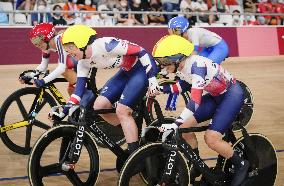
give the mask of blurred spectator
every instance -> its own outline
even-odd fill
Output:
[[[281,21],[280,23],[280,19],[277,18],[277,16],[271,16],[270,19],[269,19],[267,24],[270,25],[280,25]]]
[[[97,10],[95,5],[94,4],[93,0],[79,0],[75,3],[77,4],[80,11],[95,11]],[[79,23],[81,20],[83,24],[86,24],[92,26],[91,23],[92,16],[96,13],[88,13],[84,12],[83,14],[83,12],[78,14],[78,17],[80,17],[80,21],[79,18],[76,23]]]
[[[260,0],[259,4],[258,2],[257,12],[260,13],[271,13],[272,11],[272,3],[271,3],[266,0]],[[264,17],[266,20],[266,24],[268,21],[269,19],[270,21],[271,16],[269,15],[265,15]]]
[[[239,16],[240,12],[239,10],[235,10],[231,13],[233,14],[232,17],[232,26],[239,26],[243,25],[243,18],[240,14]]]
[[[189,9],[194,10],[194,2],[193,2],[190,0],[182,0],[180,4],[180,11],[186,11],[184,10]]]
[[[207,22],[206,23],[210,22],[210,16],[213,23],[213,18],[215,18],[215,15],[211,15],[201,14],[206,12],[210,11],[208,10],[208,6],[207,3],[204,2],[204,0],[197,0],[196,2],[192,2],[193,7],[192,11],[196,12],[200,12],[201,13],[199,16],[199,20],[203,22]]]
[[[266,25],[266,21],[264,17],[262,16],[258,16],[257,19],[259,25]]]
[[[134,25],[134,19],[133,21],[131,13],[122,13],[122,14],[118,12],[116,16],[117,20],[117,25]],[[127,11],[131,10],[129,8],[128,1],[126,0],[118,0],[119,2],[116,6],[114,10],[121,11]]]
[[[197,21],[197,17],[192,15],[193,14],[185,14],[184,17],[188,19],[189,25],[191,26],[195,25]],[[188,8],[188,9],[183,10],[183,12],[187,13],[191,13],[192,11],[192,10]],[[207,21],[208,23],[208,20]]]
[[[132,14],[132,19],[133,19],[135,24],[138,25],[144,25],[148,23],[148,18],[146,14]],[[145,3],[141,4],[141,0],[133,0],[133,4],[132,11],[148,11],[149,9],[148,4]]]
[[[34,8],[35,11],[38,11],[38,13],[32,13],[31,16],[32,25],[34,25],[45,22],[48,23],[52,23],[53,21],[52,22],[52,17],[50,13],[47,12],[51,10],[49,9],[51,8],[47,7],[47,2],[44,0],[38,0],[37,3]]]
[[[229,12],[229,9],[226,3],[226,0],[212,0],[208,2],[212,4],[208,5],[208,8],[211,7],[210,10],[216,12],[224,13],[225,12]]]
[[[65,19],[66,20],[68,25],[72,25],[76,23],[76,22],[80,22],[80,18],[78,13],[70,12],[69,13],[65,13],[63,14]],[[68,0],[63,7],[63,10],[66,11],[79,11],[80,9],[78,5],[76,4],[77,2],[77,0]]]
[[[15,6],[16,10],[24,10],[28,11],[33,9],[34,6],[36,1],[34,0],[16,0],[16,4]]]
[[[114,16],[113,14],[101,13],[92,17],[92,23],[96,26],[112,26],[116,24],[116,19],[115,21]],[[98,11],[111,11],[111,9],[106,5],[108,4],[102,4],[98,6]]]
[[[178,11],[180,10],[179,3],[181,1],[177,0],[161,0],[162,5],[163,9],[163,11],[167,12],[171,12]],[[172,17],[174,17],[177,15],[168,14],[166,15],[165,15],[167,23]]]
[[[245,17],[243,24],[244,25],[250,26],[259,25],[258,20],[257,21],[254,15],[245,15],[244,19]]]
[[[159,14],[158,12],[162,12],[162,8],[161,4],[151,4],[150,7],[150,11],[157,12],[153,14],[149,14],[148,17],[148,24],[153,25],[160,25],[165,24],[165,18],[163,14]]]
[[[55,12],[51,15],[53,15],[52,19],[53,17],[53,25],[67,25],[67,22],[66,21],[63,17],[63,13],[59,11],[62,11],[62,7],[59,5],[54,5],[53,7],[53,11],[58,11],[56,12]]]
[[[0,6],[0,24],[8,24],[9,22],[7,14],[2,12],[1,11],[3,11],[1,7]]]
[[[256,13],[257,9],[257,0],[244,0],[243,2],[244,12],[247,13]]]
[[[227,4],[226,6],[226,0],[214,0],[210,1],[211,0],[207,1],[211,3],[207,4],[209,9],[209,7],[211,7],[210,10],[212,12],[227,13],[229,12],[229,8]],[[209,15],[209,24],[212,25],[210,24],[214,23],[219,20],[219,16],[217,15]]]

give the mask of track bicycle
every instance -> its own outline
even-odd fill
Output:
[[[186,186],[190,184],[190,183],[195,186],[229,186],[233,178],[235,169],[230,160],[226,159],[219,154],[215,167],[209,168],[197,153],[196,155],[190,146],[182,137],[182,133],[193,132],[201,132],[207,130],[209,126],[204,126],[202,127],[179,128],[174,131],[170,130],[163,133],[162,142],[158,142],[148,143],[140,148],[131,155],[125,163],[121,171],[118,181],[118,186],[126,186],[134,184],[133,182],[137,181],[134,175],[143,173],[147,179],[146,181],[147,185],[177,185]],[[275,149],[269,139],[263,135],[258,133],[248,133],[242,125],[237,123],[238,126],[242,132],[242,136],[238,139],[236,137],[232,129],[226,132],[223,139],[228,142],[231,142],[234,150],[238,152],[240,156],[249,161],[250,167],[246,179],[242,182],[241,186],[273,186],[275,182],[277,173],[277,159]],[[192,164],[195,166],[202,176],[200,181],[190,180],[190,168]],[[137,165],[140,162],[144,162],[144,166],[137,170]],[[152,128],[147,128],[143,130],[154,129]],[[145,136],[148,132],[144,132]]]
[[[42,133],[54,125],[47,119],[47,114],[53,106],[60,105],[65,105],[66,101],[61,93],[55,84],[61,82],[68,82],[63,78],[56,78],[56,79],[48,83],[44,86],[40,88],[34,87],[25,87],[18,90],[11,94],[3,103],[0,112],[0,135],[3,142],[10,150],[20,154],[27,155],[30,153],[33,143],[38,137],[37,133]],[[121,127],[114,127],[103,120],[102,118],[98,117],[97,122],[103,131],[116,137],[114,139],[118,145],[122,145],[125,141]],[[94,68],[90,74],[88,85],[89,89],[92,90],[95,95],[98,95],[98,90],[94,83],[89,83],[95,79],[97,69]],[[21,73],[20,77],[28,73],[33,72],[33,70],[28,70]],[[46,73],[42,73],[37,75],[48,76],[48,70]],[[104,146],[98,139],[98,146]],[[28,85],[34,85],[30,82],[27,82]],[[49,94],[47,90],[51,91]]]
[[[31,152],[28,164],[28,173],[30,184],[34,186],[52,185],[54,177],[50,175],[64,175],[66,176],[60,179],[66,179],[66,182],[70,182],[74,185],[87,186],[95,185],[100,170],[99,166],[100,162],[99,150],[95,138],[97,138],[110,150],[117,156],[116,165],[117,172],[119,171],[129,155],[127,151],[122,149],[120,146],[113,141],[111,136],[100,129],[97,124],[96,119],[99,114],[114,113],[116,109],[103,109],[95,110],[87,108],[87,109],[81,107],[78,114],[72,114],[67,123],[52,128],[48,130],[38,139]],[[137,107],[135,120],[139,131],[141,131],[143,120],[145,120],[146,125],[161,126],[162,123],[170,123],[174,122],[174,118],[168,118],[163,116],[161,109],[157,101],[153,99],[153,102],[156,112],[160,119],[153,121],[150,120],[148,109],[146,96],[139,103]]]

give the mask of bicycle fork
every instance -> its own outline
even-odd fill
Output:
[[[62,167],[62,170],[67,171],[68,171],[71,169],[75,169],[75,166],[79,159],[81,152],[83,144],[84,133],[85,131],[85,126],[84,128],[85,123],[83,122],[79,122],[78,125],[78,130],[76,131],[76,135],[73,141],[67,148],[68,150],[70,147],[70,150],[68,154],[68,161],[64,161],[61,167]],[[63,158],[63,160],[66,159],[66,154]]]

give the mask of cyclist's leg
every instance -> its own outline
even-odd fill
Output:
[[[214,62],[218,64],[221,64],[229,54],[229,50],[228,46],[224,40],[221,40],[217,45],[210,47],[211,51],[209,55],[206,57],[212,60]]]
[[[207,94],[203,96],[202,95],[201,103],[197,110],[194,112],[193,117],[188,118],[189,119],[183,119],[185,120],[181,122],[184,123],[179,127],[183,128],[186,128],[195,126],[198,123],[200,123],[209,119],[211,119],[214,114],[215,110],[217,106],[214,100],[211,95]],[[194,133],[185,133],[187,134],[183,134],[183,136],[188,143],[194,148],[197,148],[197,141],[196,137]],[[187,118],[182,115],[186,115],[186,110],[192,110],[190,105],[192,104],[188,103],[186,108],[181,114],[179,118]]]
[[[67,91],[70,96],[72,94],[74,90],[74,86],[72,86],[76,83],[77,77],[77,75],[75,71],[71,69],[66,69],[64,73],[61,75],[69,82],[67,90]]]
[[[232,185],[239,185],[244,179],[246,175],[249,165],[248,161],[244,160],[239,156],[237,152],[234,152],[230,144],[222,139],[223,133],[230,127],[236,116],[239,112],[242,106],[243,102],[243,91],[239,84],[237,83],[231,85],[231,86],[224,95],[223,99],[220,102],[216,109],[216,111],[212,119],[212,122],[209,127],[205,134],[205,141],[208,146],[212,149],[224,157],[231,160],[236,168],[235,176],[233,180]]]
[[[132,113],[133,109],[146,93],[148,85],[148,80],[145,71],[140,63],[137,63],[130,71],[126,72],[127,77],[128,75],[128,80],[126,85],[122,93],[118,104],[117,111],[117,115],[121,123],[123,129],[130,153],[131,153],[138,148],[139,144],[138,143],[138,131],[137,126],[133,117],[132,118]]]
[[[94,109],[105,109],[112,108],[114,103],[119,99],[126,84],[127,80],[127,78],[122,70],[120,70],[109,80],[108,80],[101,90],[100,95],[95,101],[94,105]],[[117,113],[111,113],[107,114],[103,114],[101,115],[107,122],[111,124],[116,125],[120,124],[120,122],[116,114]]]

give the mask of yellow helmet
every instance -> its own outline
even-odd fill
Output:
[[[187,56],[188,56],[192,53],[194,49],[194,45],[186,39],[180,36],[176,35],[167,35],[163,37],[162,37],[155,45],[152,52],[153,57],[158,58],[173,56],[180,54]]]
[[[87,26],[83,25],[75,25],[68,27],[64,32],[62,38],[62,44],[73,43],[74,43],[77,48],[82,49],[86,47],[89,41],[90,37],[97,34],[95,30]]]

